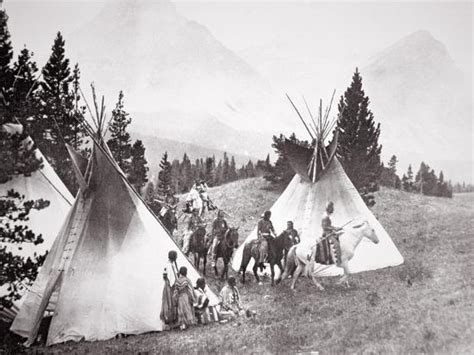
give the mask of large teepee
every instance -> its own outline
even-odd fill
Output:
[[[188,267],[188,276],[194,284],[199,276],[198,272],[182,253],[171,237],[128,182],[115,162],[101,137],[99,123],[99,134],[93,138],[94,143],[92,155],[85,170],[81,168],[78,156],[71,154],[76,164],[80,189],[74,204],[35,282],[12,325],[11,331],[28,338],[28,344],[34,341],[46,308],[52,297],[57,299],[47,339],[47,345],[68,341],[109,339],[117,334],[134,334],[163,330],[164,325],[160,319],[162,295],[164,285],[163,274],[166,267],[169,274],[168,251],[177,251],[177,265]],[[218,303],[217,297],[208,289],[211,306]]]
[[[349,268],[352,273],[398,265],[403,263],[403,258],[386,231],[365,204],[335,155],[338,135],[336,130],[330,144],[326,146],[325,142],[336,122],[328,119],[331,104],[322,114],[322,103],[319,108],[319,115],[314,117],[308,107],[310,119],[308,124],[290,99],[298,115],[305,125],[313,141],[311,146],[302,146],[287,140],[285,144],[285,153],[292,167],[296,174],[282,194],[271,208],[273,225],[278,234],[286,228],[286,222],[291,220],[300,234],[302,243],[314,244],[322,236],[321,221],[327,201],[333,201],[335,205],[335,212],[331,218],[335,226],[341,226],[352,220],[367,220],[375,231],[379,239],[379,244],[374,244],[365,239],[361,243],[356,250],[355,255],[349,263]],[[243,248],[246,243],[257,238],[257,230],[254,229],[237,251],[232,264],[234,270],[239,271],[242,256]],[[331,276],[341,274],[343,270],[333,266],[320,268],[320,276]]]
[[[4,184],[0,184],[0,195],[5,196],[7,191],[12,189],[24,196],[26,200],[34,200],[43,199],[49,202],[49,206],[41,210],[31,210],[28,216],[28,221],[21,222],[20,224],[25,225],[37,235],[42,234],[43,242],[37,245],[30,243],[17,244],[5,243],[1,245],[6,247],[16,255],[20,255],[24,257],[33,257],[35,253],[41,255],[50,249],[59,231],[61,224],[57,221],[63,221],[66,217],[74,201],[74,198],[50,165],[38,148],[34,153],[37,159],[42,161],[42,167],[29,176],[18,175]],[[5,321],[12,321],[15,316],[19,306],[23,298],[14,303],[13,307],[9,309],[0,309],[0,318]],[[12,134],[21,134],[23,130],[22,126],[18,124],[4,124],[0,129]],[[26,149],[31,149],[34,145],[31,137],[26,137],[22,143]],[[7,286],[5,285],[0,288],[0,294],[4,295],[7,291]]]

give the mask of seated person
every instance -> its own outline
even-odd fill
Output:
[[[220,294],[221,302],[220,315],[225,319],[231,319],[235,317],[240,315],[243,311],[243,307],[241,303],[240,296],[239,292],[236,286],[236,281],[234,277],[229,277],[227,281],[227,285],[224,286]]]
[[[196,317],[198,324],[205,324],[209,323],[209,316],[208,311],[209,299],[205,291],[206,283],[204,278],[199,278],[196,283],[195,291],[195,299],[194,308]]]

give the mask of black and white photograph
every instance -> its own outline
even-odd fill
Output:
[[[469,354],[474,352],[474,220],[473,37],[474,3],[470,0],[381,0],[0,0],[0,354]]]

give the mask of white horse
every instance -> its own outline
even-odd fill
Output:
[[[344,283],[349,286],[348,282],[349,272],[348,263],[354,255],[355,250],[364,237],[376,244],[379,242],[374,230],[367,221],[361,223],[350,227],[344,228],[342,233],[339,238],[341,253],[341,263],[336,265],[344,270],[344,274],[337,283],[341,284]],[[306,269],[308,276],[310,276],[313,282],[320,290],[324,290],[323,286],[317,281],[315,269],[316,265],[315,259],[316,245],[304,245],[301,243],[294,246],[289,250],[284,272],[281,279],[283,280],[293,273],[291,289],[294,289],[297,280],[301,273]],[[317,264],[325,267],[326,265]]]

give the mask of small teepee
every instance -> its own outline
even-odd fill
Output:
[[[379,244],[374,244],[364,239],[357,248],[354,257],[349,263],[350,272],[353,273],[403,264],[403,258],[386,231],[364,203],[358,192],[346,174],[336,155],[338,133],[336,129],[329,145],[325,144],[338,119],[329,120],[329,115],[332,101],[326,109],[324,115],[320,101],[317,117],[313,115],[305,101],[310,119],[305,121],[293,101],[288,97],[297,114],[305,126],[312,140],[312,144],[308,146],[299,145],[289,140],[285,142],[284,150],[291,166],[296,174],[282,194],[271,208],[273,225],[278,234],[286,228],[286,222],[291,220],[300,234],[301,243],[314,244],[322,237],[321,221],[327,201],[334,201],[336,211],[331,218],[335,226],[341,226],[355,219],[367,220],[375,231],[379,240]],[[257,231],[255,228],[236,252],[232,265],[235,271],[239,271],[244,245],[252,240],[257,239]],[[319,276],[330,276],[342,274],[342,269],[335,266],[321,268]]]
[[[9,243],[1,243],[1,246],[25,258],[43,254],[50,249],[60,229],[61,225],[58,221],[63,221],[66,217],[74,202],[74,198],[50,165],[39,149],[36,148],[34,152],[35,157],[42,162],[42,167],[28,176],[19,175],[8,181],[0,185],[0,195],[5,196],[8,191],[13,189],[21,195],[25,196],[25,200],[35,200],[42,199],[49,202],[49,206],[40,210],[31,210],[28,216],[28,221],[15,222],[20,225],[25,225],[37,235],[42,234],[43,242],[37,245],[30,243],[22,243],[21,245]],[[11,322],[15,316],[23,299],[23,298],[15,302],[12,308],[0,310],[0,318],[7,322]],[[11,134],[21,134],[23,131],[23,126],[19,124],[5,124],[0,128]],[[22,142],[24,149],[33,149],[34,143],[30,137],[26,137]],[[5,284],[0,289],[0,294],[4,295],[8,292]]]
[[[47,345],[69,341],[109,339],[118,334],[136,334],[165,329],[160,316],[164,284],[163,273],[167,267],[170,275],[169,251],[177,251],[177,266],[187,266],[188,276],[194,284],[200,275],[180,250],[172,238],[128,182],[123,173],[113,159],[103,139],[104,127],[104,105],[99,112],[96,105],[97,117],[95,131],[83,122],[93,141],[93,151],[85,170],[82,157],[72,153],[72,158],[75,163],[80,189],[70,213],[56,239],[36,281],[27,296],[11,327],[12,331],[28,339],[30,345],[35,339],[46,308],[52,299],[57,299],[47,338]],[[207,290],[211,305],[216,305],[219,301],[211,290]]]

